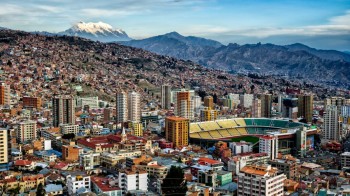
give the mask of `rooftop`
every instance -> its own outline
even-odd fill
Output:
[[[109,180],[107,178],[99,177],[92,177],[91,179],[92,183],[97,184],[95,185],[104,192],[115,191],[115,190],[119,190],[121,189],[117,186],[113,186],[109,184]]]

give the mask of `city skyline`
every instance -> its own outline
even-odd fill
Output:
[[[335,1],[274,1],[270,0],[262,2],[251,1],[188,0],[190,1],[176,0],[112,1],[87,2],[79,1],[72,2],[52,0],[48,1],[34,0],[25,2],[4,0],[0,9],[0,26],[15,29],[29,31],[41,31],[58,32],[66,30],[79,21],[90,22],[97,22],[101,21],[110,24],[115,28],[120,28],[124,30],[134,39],[140,39],[175,31],[187,36],[191,35],[213,39],[217,40],[225,44],[233,42],[241,44],[258,42],[279,44],[283,45],[298,42],[320,49],[335,49],[343,51],[349,51],[350,11],[350,1],[341,0]]]

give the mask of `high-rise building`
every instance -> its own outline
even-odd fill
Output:
[[[167,85],[162,85],[161,90],[161,104],[163,109],[170,109],[171,107],[171,86]]]
[[[261,117],[263,117],[270,118],[271,116],[272,100],[272,95],[270,94],[259,94],[258,97],[261,101]]]
[[[203,121],[212,121],[216,120],[218,115],[218,111],[216,110],[211,109],[206,107],[206,109],[205,107],[202,111],[201,109],[200,116],[200,120]]]
[[[202,106],[202,101],[200,96],[192,96],[191,98],[191,102],[193,106],[194,113],[198,114],[200,112],[201,104]]]
[[[350,117],[350,105],[345,105],[347,106],[341,106],[341,113],[342,117]]]
[[[252,117],[255,118],[260,118],[261,116],[261,100],[256,98],[253,100],[252,109]]]
[[[240,103],[242,107],[246,108],[250,108],[252,105],[253,100],[254,96],[253,94],[243,94],[245,95],[241,95],[239,96],[240,100]]]
[[[3,171],[8,169],[8,130],[4,128],[0,128],[0,161],[0,171]]]
[[[136,122],[140,122],[141,120],[141,111],[140,94],[135,92],[129,92],[127,102],[127,106],[128,120],[131,121]]]
[[[282,117],[287,118],[293,119],[297,119],[298,117],[298,98],[284,98],[283,100],[282,113]]]
[[[343,97],[332,97],[330,98],[326,98],[324,101],[324,108],[325,108],[329,105],[333,105],[338,106],[338,110],[340,106],[346,105],[350,105],[350,99],[346,99]]]
[[[338,109],[336,105],[328,105],[326,108],[324,115],[323,134],[323,138],[329,140],[334,140],[339,141],[341,138],[341,127],[339,119],[340,116],[339,115]]]
[[[272,160],[276,158],[278,154],[278,137],[270,135],[266,135],[259,138],[259,153],[268,153],[266,154],[270,155],[271,159]]]
[[[37,125],[35,121],[26,121],[19,123],[17,130],[17,141],[23,143],[33,140],[35,140],[37,137]]]
[[[128,106],[127,101],[128,103],[127,94],[124,92],[118,92],[116,95],[116,119],[117,123],[122,123],[127,121],[128,119]]]
[[[279,94],[277,99],[278,99],[277,109],[276,107],[277,112],[281,112],[280,113],[282,112],[283,102],[283,98],[285,98],[285,95]]]
[[[175,111],[174,111],[176,116],[185,117],[183,118],[193,119],[193,110],[191,98],[191,92],[184,89],[180,90],[182,91],[176,91],[175,94]]]
[[[174,117],[167,117],[165,120],[165,128],[166,138],[167,140],[172,142],[174,146],[175,147],[184,145],[188,145],[189,131],[189,120],[186,118],[181,117],[177,117],[173,116]]]
[[[284,190],[283,185],[286,178],[285,174],[278,174],[278,169],[273,167],[270,165],[250,165],[242,168],[238,176],[238,189],[237,196],[247,196],[245,195],[253,196],[258,196],[262,195],[269,196],[284,196]]]
[[[1,83],[0,88],[0,105],[10,105],[10,86],[4,83]]]
[[[312,122],[313,112],[313,95],[298,95],[298,117],[303,117],[305,118],[307,122]]]
[[[143,126],[141,122],[130,122],[130,124],[129,124],[132,129],[132,131],[133,135],[137,136],[141,136],[139,137],[143,136]]]
[[[204,106],[209,108],[210,109],[214,109],[214,104],[213,97],[211,96],[205,96],[204,99]]]
[[[53,115],[53,126],[55,127],[59,127],[61,123],[62,124],[75,124],[75,102],[72,96],[57,96],[59,97],[55,97],[52,99]]]
[[[240,95],[238,94],[229,93],[228,95],[229,99],[233,100],[234,105],[236,106],[240,104]]]

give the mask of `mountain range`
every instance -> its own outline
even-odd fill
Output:
[[[262,43],[240,45],[233,43],[225,45],[217,41],[193,36],[184,36],[176,32],[172,32],[165,34],[139,40],[132,40],[123,30],[114,28],[110,25],[102,22],[92,23],[79,22],[75,24],[70,28],[64,31],[58,33],[42,32],[37,31],[32,33],[48,36],[61,35],[74,36],[86,38],[94,41],[109,42],[116,42],[128,46],[144,49],[162,55],[173,57],[180,59],[193,61],[206,67],[228,71],[232,73],[241,73],[245,74],[254,73],[264,75],[277,75],[285,77],[291,77],[338,86],[348,87],[350,82],[350,53],[333,50],[320,50],[298,43],[288,45],[260,44]]]
[[[224,45],[216,41],[192,36],[183,36],[176,32],[170,33],[140,40],[133,40],[120,43],[125,45],[144,49],[159,54],[193,61],[210,68],[226,70],[235,73],[254,73],[266,75],[279,75],[309,79],[317,82],[348,86],[350,79],[350,56],[349,54],[333,50],[318,50],[299,43],[283,46],[271,44],[247,44],[243,45],[233,44]]]

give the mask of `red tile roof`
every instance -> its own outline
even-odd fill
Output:
[[[32,161],[26,160],[16,160],[15,162],[15,166],[27,166],[32,164]]]
[[[116,186],[113,186],[109,185],[109,182],[107,178],[99,177],[92,177],[91,179],[92,183],[97,184],[95,185],[104,192],[114,191],[116,190],[120,190],[120,188]]]

